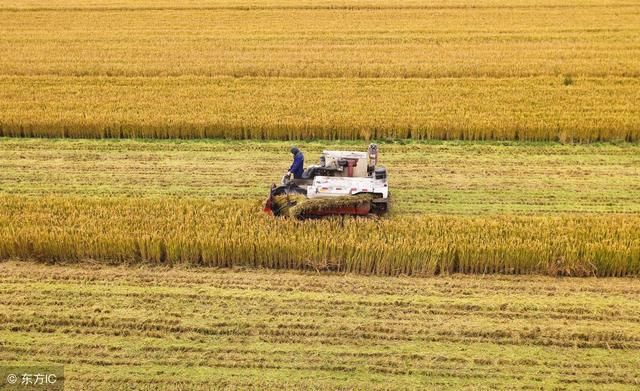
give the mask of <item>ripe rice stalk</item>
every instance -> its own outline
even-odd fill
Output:
[[[0,259],[31,259],[50,262],[70,262],[88,259],[104,263],[149,264],[230,267],[239,266],[334,271],[384,275],[425,275],[463,273],[537,274],[583,276],[631,276],[640,274],[640,216],[632,214],[588,215],[583,214],[470,216],[426,214],[393,216],[377,220],[354,218],[316,220],[276,219],[261,212],[259,202],[178,198],[97,198],[50,196],[34,197],[1,195],[0,200]]]

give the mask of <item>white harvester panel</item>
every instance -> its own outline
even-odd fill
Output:
[[[313,184],[307,187],[307,196],[310,198],[341,196],[363,193],[372,193],[381,194],[383,199],[388,197],[388,187],[386,179],[376,179],[373,177],[335,177],[319,176],[314,178]]]

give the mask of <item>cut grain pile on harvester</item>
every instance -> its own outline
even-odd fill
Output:
[[[385,214],[389,208],[389,194],[386,168],[377,166],[378,156],[378,145],[370,144],[367,152],[339,151],[323,151],[318,165],[312,165],[305,170],[300,178],[293,179],[290,175],[285,175],[280,186],[273,185],[268,198],[265,203],[264,211],[277,216],[285,216],[299,218],[314,218],[333,215],[375,215],[379,216]]]

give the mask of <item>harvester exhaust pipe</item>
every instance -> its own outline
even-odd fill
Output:
[[[378,148],[377,144],[373,143],[371,143],[368,148],[368,170],[370,173],[374,171],[376,164],[377,166],[378,152]]]

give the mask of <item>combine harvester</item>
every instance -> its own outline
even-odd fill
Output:
[[[315,218],[333,215],[375,215],[379,216],[385,214],[389,208],[389,193],[386,168],[377,166],[378,154],[378,145],[370,144],[367,152],[337,151],[323,151],[319,165],[314,165],[307,168],[300,179],[293,179],[289,176],[285,175],[280,186],[273,184],[268,198],[265,203],[264,212],[279,216],[286,216],[298,218]]]

